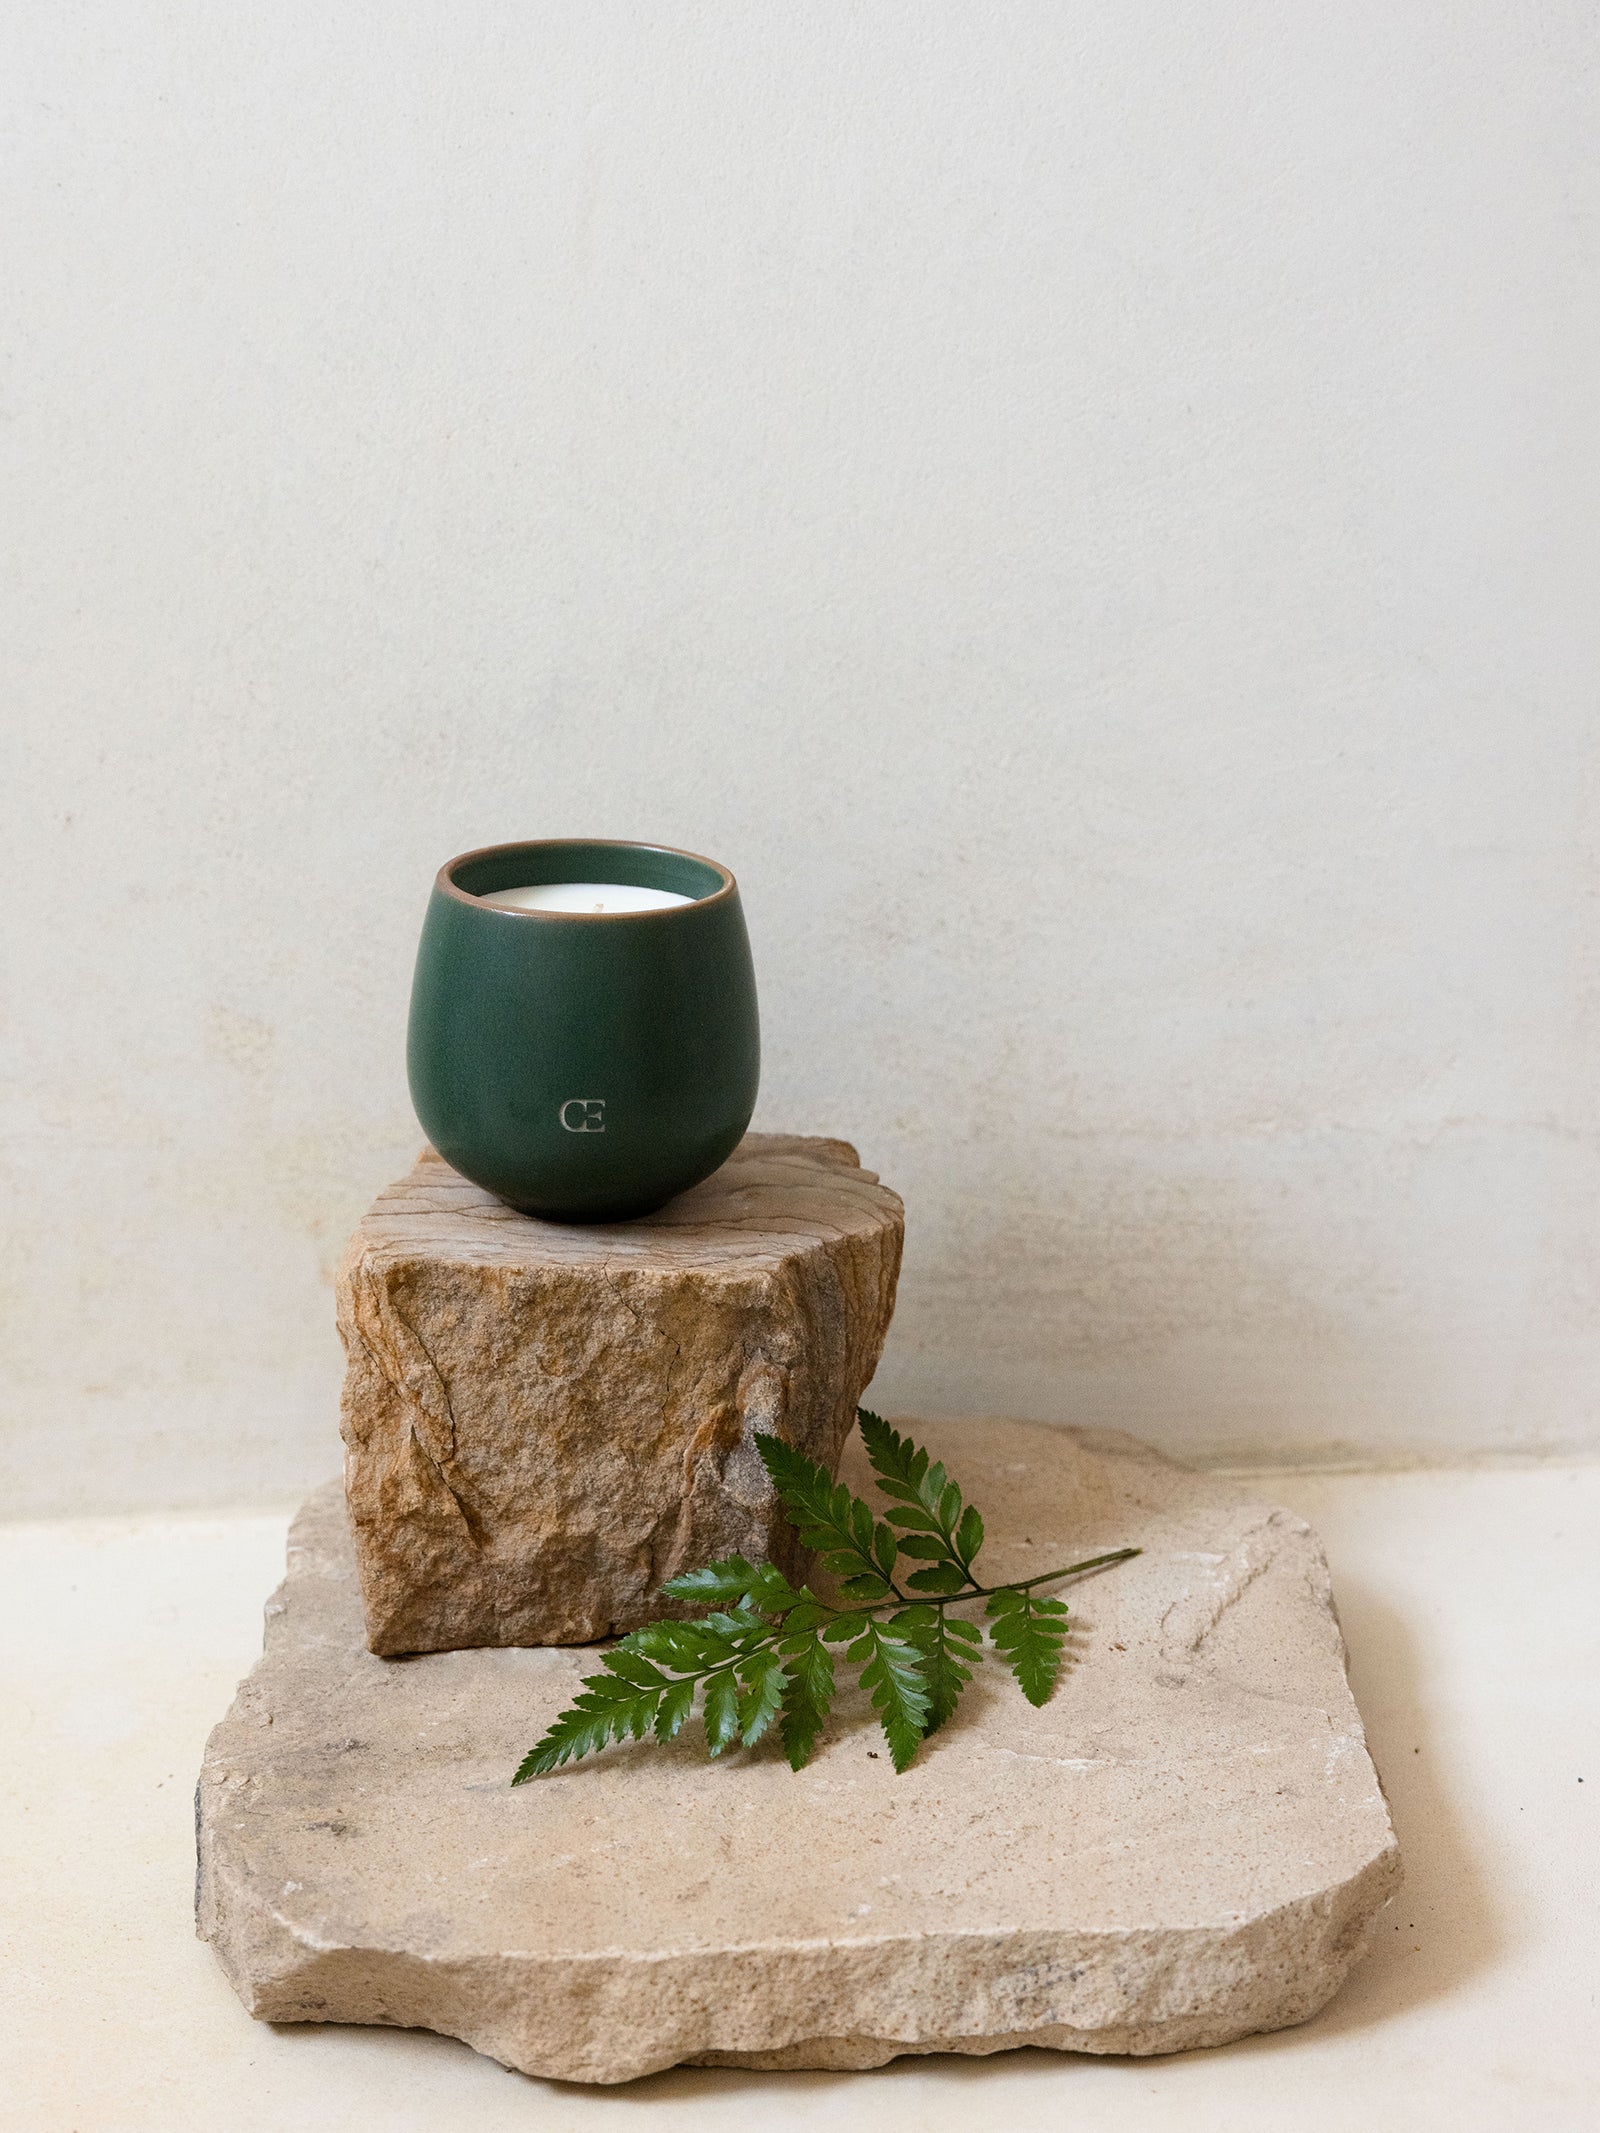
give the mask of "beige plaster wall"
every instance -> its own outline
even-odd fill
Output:
[[[432,869],[470,843],[566,831],[662,838],[725,858],[745,885],[763,990],[767,1061],[759,1125],[850,1134],[910,1206],[903,1301],[877,1390],[886,1407],[1100,1421],[1209,1457],[1432,1456],[1594,1446],[1600,1345],[1595,764],[1597,35],[1592,9],[1369,0],[1335,11],[1268,5],[309,5],[126,1],[12,11],[4,63],[3,576],[0,891],[0,1505],[9,1510],[259,1499],[292,1493],[335,1462],[331,1262],[360,1208],[415,1147],[400,1058],[410,959]]]

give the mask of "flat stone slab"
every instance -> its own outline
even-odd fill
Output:
[[[371,1649],[388,1654],[484,1645],[571,1644],[630,1629],[658,1613],[657,1587],[678,1572],[736,1551],[790,1565],[792,1544],[753,1436],[771,1431],[833,1471],[892,1317],[903,1235],[903,1206],[842,1140],[750,1134],[718,1172],[650,1217],[586,1226],[549,1223],[510,1209],[427,1150],[407,1178],[383,1193],[358,1227],[337,1274],[338,1322],[348,1358],[341,1413],[348,1499]]]
[[[897,1778],[864,1700],[842,1698],[815,1758],[796,1776],[769,1743],[709,1764],[695,1722],[673,1745],[632,1744],[513,1790],[512,1769],[595,1663],[592,1649],[473,1650],[387,1662],[366,1650],[353,1554],[337,1483],[310,1499],[291,1535],[288,1578],[267,1608],[266,1653],[210,1739],[197,1795],[199,1930],[258,2019],[432,2027],[529,2074],[615,2083],[681,2062],[799,2068],[873,2067],[903,2053],[988,2053],[1023,2044],[1140,2055],[1214,2044],[1304,2020],[1338,1989],[1400,1878],[1397,1844],[1351,1695],[1321,1547],[1304,1521],[1118,1436],[989,1422],[907,1425],[948,1464],[989,1521],[982,1569],[992,1582],[1126,1543],[1147,1553],[1076,1588],[1069,1664],[1050,1704],[1035,1711],[992,1660],[981,1667],[956,1717]],[[853,1438],[841,1471],[866,1494],[865,1460]]]

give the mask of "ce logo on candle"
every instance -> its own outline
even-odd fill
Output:
[[[605,1100],[569,1099],[560,1106],[558,1114],[560,1125],[571,1133],[590,1133],[605,1132],[604,1115]]]

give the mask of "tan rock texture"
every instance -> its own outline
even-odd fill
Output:
[[[583,1227],[547,1223],[511,1210],[426,1150],[409,1177],[383,1192],[352,1238],[337,1276],[338,1322],[348,1361],[342,1403],[347,1492],[371,1650],[388,1654],[466,1647],[577,1643],[628,1629],[660,1611],[654,1595],[665,1578],[734,1550],[792,1563],[791,1544],[752,1437],[771,1430],[833,1469],[878,1359],[893,1309],[903,1236],[903,1206],[842,1141],[751,1134],[714,1176],[642,1221]]]
[[[1078,1586],[1068,1668],[1048,1707],[1035,1711],[992,1661],[982,1666],[956,1718],[897,1778],[864,1701],[844,1698],[813,1761],[797,1776],[768,1745],[709,1764],[695,1723],[673,1745],[633,1744],[514,1790],[510,1772],[594,1663],[588,1650],[476,1650],[390,1663],[366,1651],[353,1554],[337,1484],[311,1499],[291,1535],[288,1579],[268,1607],[265,1655],[210,1739],[197,1796],[199,1929],[255,2017],[433,2027],[530,2074],[611,2084],[683,2061],[766,2067],[872,2067],[903,2053],[988,2053],[1024,2044],[1137,2055],[1210,2045],[1304,2020],[1339,1987],[1401,1875],[1390,1820],[1348,1687],[1322,1550],[1304,1522],[1224,1481],[1176,1467],[1129,1439],[995,1422],[907,1426],[946,1460],[990,1521],[982,1568],[995,1581],[1128,1542],[1146,1554]],[[853,1439],[842,1472],[863,1493],[866,1463]]]

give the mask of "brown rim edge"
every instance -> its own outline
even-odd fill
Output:
[[[451,858],[438,870],[434,886],[437,891],[497,918],[604,923],[671,918],[686,910],[701,908],[731,897],[737,892],[736,878],[728,868],[704,855],[642,841],[575,837],[513,840],[474,849]],[[568,912],[489,905],[477,896],[460,888],[450,877],[461,866],[502,852],[538,850],[583,845],[593,848],[662,853],[708,867],[720,877],[722,885],[705,896],[692,899],[687,905],[632,912]]]

